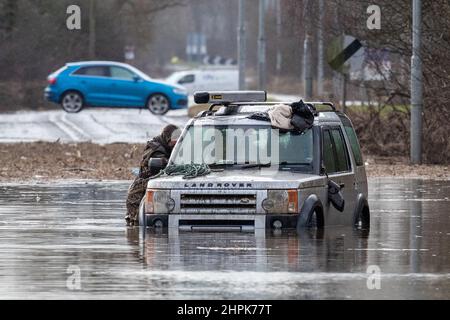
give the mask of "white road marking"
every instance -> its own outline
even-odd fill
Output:
[[[57,116],[57,114],[50,114],[49,117],[49,121],[51,122],[73,141],[78,141],[78,137],[68,128],[63,124]],[[56,139],[61,138],[62,140],[66,140],[62,137],[58,136],[55,137]],[[21,123],[17,124],[20,125],[20,124]]]
[[[80,138],[77,139],[81,140],[85,140],[87,138],[89,138],[88,134],[85,134],[82,129],[81,129],[67,118],[67,114],[62,114],[61,119],[60,117],[61,122],[65,124],[66,126],[71,128]]]

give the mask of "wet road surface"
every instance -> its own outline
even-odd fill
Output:
[[[379,179],[369,180],[369,189],[372,225],[369,232],[345,227],[333,227],[301,232],[265,233],[187,233],[172,231],[167,233],[149,232],[143,237],[139,230],[124,227],[122,217],[124,213],[124,198],[128,185],[124,182],[41,185],[0,185],[0,298],[53,298],[74,299],[78,298],[199,299],[316,299],[324,298],[379,299],[450,299],[450,182],[394,179]],[[380,282],[377,276],[376,271],[380,271]]]

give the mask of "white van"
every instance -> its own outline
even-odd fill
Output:
[[[196,91],[227,91],[238,90],[238,72],[237,68],[215,68],[211,67],[211,68],[187,70],[175,72],[164,81],[168,83],[180,85],[186,88],[189,94],[192,94]]]

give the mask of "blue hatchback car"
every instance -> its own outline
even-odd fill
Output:
[[[45,88],[45,96],[47,100],[60,104],[65,111],[72,113],[78,112],[85,106],[103,106],[148,108],[153,114],[160,115],[164,114],[171,109],[178,109],[187,108],[188,101],[187,92],[184,87],[169,84],[152,79],[141,71],[127,64],[107,61],[90,61],[84,62],[68,63],[63,67],[48,76],[49,85]]]

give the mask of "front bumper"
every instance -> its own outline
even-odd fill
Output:
[[[252,231],[256,229],[269,229],[274,228],[274,222],[278,220],[281,225],[281,229],[293,229],[297,227],[298,214],[288,214],[266,215],[258,214],[248,215],[226,214],[163,214],[145,214],[143,224],[148,227],[154,227],[158,224],[164,228],[174,228],[187,231],[196,231],[209,230],[224,231],[228,230],[233,231]]]

